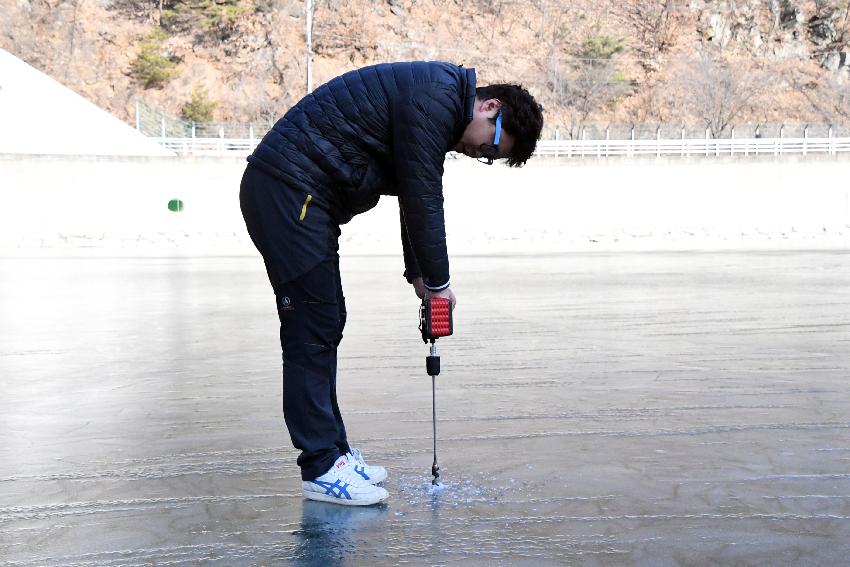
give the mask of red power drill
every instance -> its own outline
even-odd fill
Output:
[[[424,343],[430,342],[430,354],[426,359],[426,369],[432,380],[432,415],[434,446],[434,459],[432,467],[432,485],[439,486],[439,467],[437,463],[436,440],[436,412],[435,389],[435,378],[440,372],[440,358],[437,354],[435,342],[437,338],[451,335],[453,331],[452,306],[448,298],[425,298],[420,307],[420,329]]]

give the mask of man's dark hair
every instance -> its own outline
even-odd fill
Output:
[[[521,167],[531,156],[535,150],[537,141],[540,137],[543,125],[542,107],[525,88],[520,85],[510,84],[495,84],[476,88],[476,95],[479,100],[497,99],[501,102],[502,120],[502,126],[505,131],[515,138],[514,146],[507,159],[509,167]],[[495,124],[495,117],[490,121]]]

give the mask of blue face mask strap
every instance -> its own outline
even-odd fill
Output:
[[[496,118],[496,131],[494,140],[493,145],[498,147],[501,133],[502,114],[500,110]]]

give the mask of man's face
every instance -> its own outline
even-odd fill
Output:
[[[477,158],[481,156],[481,144],[493,144],[497,127],[490,121],[495,119],[501,106],[500,100],[490,99],[483,101],[476,98],[474,104],[472,121],[467,126],[460,141],[453,149],[470,157]],[[502,129],[497,159],[507,158],[513,147],[514,141],[513,137]]]

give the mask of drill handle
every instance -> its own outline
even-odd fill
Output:
[[[433,297],[423,299],[420,309],[420,329],[422,336],[424,342],[433,341],[438,338],[453,335],[453,329],[452,306],[448,298]]]

